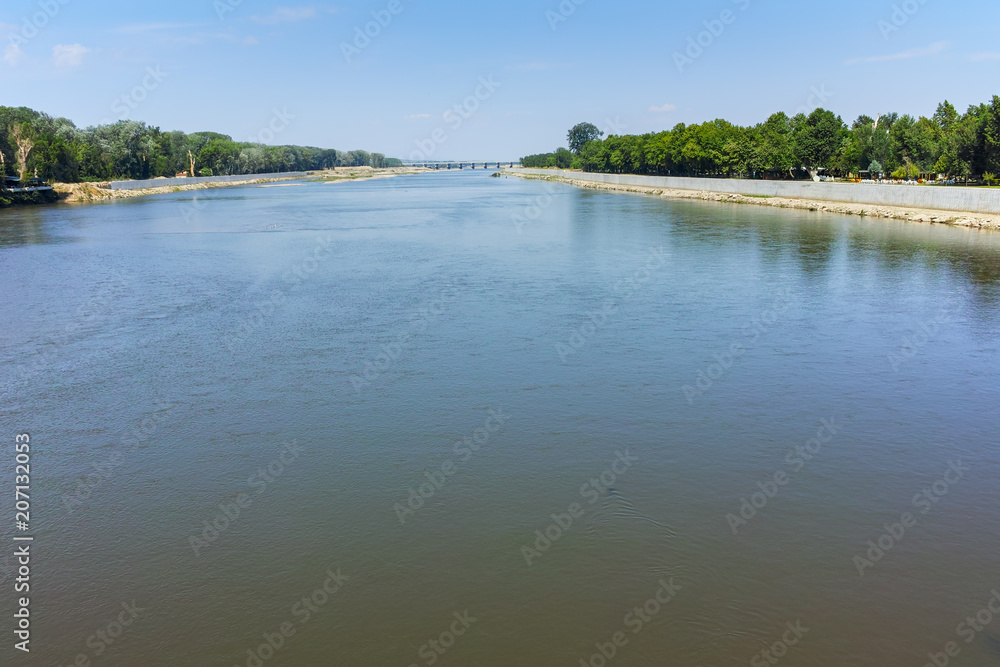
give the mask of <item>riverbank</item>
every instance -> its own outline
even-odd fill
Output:
[[[335,170],[326,170],[318,172],[309,172],[309,180],[315,182],[336,183],[365,181],[431,172],[432,170],[421,167],[400,167],[377,169],[370,167],[352,167],[348,168],[339,168]]]
[[[259,184],[301,179],[301,176],[287,178],[247,179],[247,180],[223,182],[204,182],[180,185],[132,189],[109,189],[107,183],[53,183],[53,188],[59,195],[60,200],[69,203],[88,203],[146,196],[158,194]]]
[[[653,185],[618,184],[553,175],[546,175],[505,169],[503,173],[531,180],[541,180],[564,183],[582,188],[651,195],[675,199],[693,199],[735,204],[746,204],[868,217],[904,220],[914,222],[946,224],[974,228],[1000,230],[1000,215],[981,213],[874,204],[852,203],[811,198],[799,198],[764,195],[749,195],[705,190],[666,188]],[[846,184],[841,187],[854,187]]]
[[[53,183],[53,188],[61,201],[68,203],[88,203],[185,191],[277,183],[285,181],[304,180],[302,175],[279,178],[253,178],[249,174],[246,180],[218,182],[200,182],[187,184],[131,189],[110,189],[107,183]],[[388,178],[403,175],[422,173],[430,170],[419,168],[400,168],[374,169],[369,166],[312,172],[308,172],[307,180],[321,182],[342,182]]]

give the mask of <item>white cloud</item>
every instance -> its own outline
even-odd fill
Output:
[[[53,58],[54,64],[58,67],[75,67],[82,64],[83,56],[92,50],[80,44],[72,44],[70,45],[55,45],[53,48]]]
[[[649,109],[650,112],[669,112],[677,109],[676,105],[670,104],[665,104],[659,107],[655,106],[651,106]]]
[[[948,44],[947,42],[941,41],[924,48],[917,48],[902,52],[888,55],[854,59],[846,62],[850,65],[862,63],[870,63],[892,61],[910,59],[939,54],[944,51]]]
[[[4,51],[3,60],[13,67],[20,63],[24,56],[24,52],[18,44],[10,43],[5,47]]]
[[[994,61],[1000,60],[1000,53],[994,52],[987,52],[985,53],[976,54],[971,57],[971,60],[975,62]]]
[[[255,15],[251,17],[255,22],[268,25],[291,22],[295,22],[314,18],[317,14],[315,7],[298,7],[294,8],[284,7],[277,7],[271,14],[264,16]]]

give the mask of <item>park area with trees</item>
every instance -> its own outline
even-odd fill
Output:
[[[213,132],[186,133],[178,131],[167,132],[138,121],[128,120],[82,129],[66,118],[58,118],[24,107],[0,107],[0,176],[37,177],[52,182],[100,181],[173,177],[181,172],[193,176],[235,175],[314,170],[342,167],[372,166],[377,168],[401,166],[401,162],[378,153],[369,153],[363,150],[345,151],[298,146],[277,146],[235,141],[229,136]]]
[[[571,148],[522,158],[522,166],[570,168],[591,172],[663,175],[785,179],[817,178],[820,174],[848,178],[886,178],[935,180],[939,177],[995,185],[1000,168],[1000,97],[994,96],[989,103],[972,106],[962,115],[947,101],[941,103],[931,118],[892,113],[875,117],[861,116],[849,127],[832,111],[821,109],[791,117],[780,111],[758,125],[742,127],[720,119],[695,125],[678,124],[672,130],[648,134],[605,137],[595,126],[585,123],[575,126],[567,137]]]

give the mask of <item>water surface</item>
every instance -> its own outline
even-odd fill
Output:
[[[997,408],[1000,397],[1000,235],[937,226],[598,192],[465,172],[333,185],[209,190],[84,206],[0,211],[2,418],[7,434],[32,433],[35,535],[33,568],[34,662],[60,666],[85,653],[94,665],[256,665],[255,650],[267,665],[445,665],[491,667],[602,664],[601,647],[616,665],[746,665],[789,634],[787,623],[809,629],[780,659],[789,665],[922,665],[955,640],[963,666],[1000,664],[1000,618],[962,636],[958,624],[984,607],[1000,583]],[[858,566],[870,546],[908,512],[915,522],[872,566]],[[109,631],[132,601],[143,611],[111,644],[95,633]]]

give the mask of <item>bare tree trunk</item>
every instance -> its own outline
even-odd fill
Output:
[[[15,125],[10,128],[10,135],[17,147],[16,152],[16,159],[17,157],[16,167],[19,173],[19,178],[23,180],[24,176],[27,172],[27,159],[34,145],[33,140],[26,136],[21,125]]]
[[[193,156],[191,151],[189,149],[188,153],[190,165],[190,175],[192,178],[195,177],[195,159]]]

